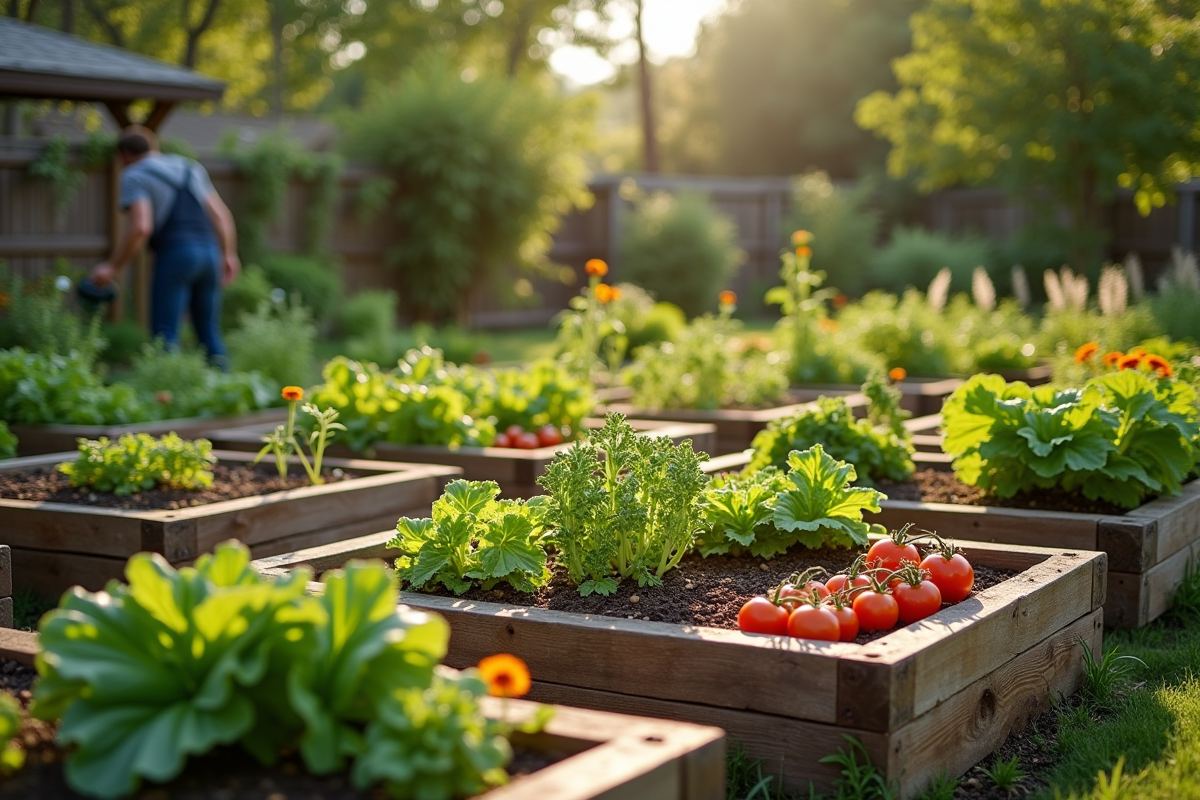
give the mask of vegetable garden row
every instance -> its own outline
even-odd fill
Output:
[[[1197,358],[1185,344],[1068,342],[1056,361],[1022,363],[1027,382],[986,373],[915,380],[886,358],[858,384],[796,382],[829,356],[835,301],[808,267],[809,240],[799,235],[772,296],[785,313],[766,348],[738,333],[733,296],[671,341],[630,349],[602,263],[589,261],[590,282],[561,321],[561,358],[507,369],[452,364],[431,348],[409,352],[393,369],[334,357],[316,387],[282,386],[278,401],[182,421],[54,415],[66,402],[49,383],[4,406],[23,454],[0,463],[0,614],[13,587],[61,601],[30,634],[0,634],[0,675],[27,676],[17,704],[0,702],[0,738],[20,734],[0,763],[7,785],[44,797],[126,797],[143,782],[168,782],[173,796],[197,796],[261,777],[328,796],[467,797],[724,798],[725,734],[791,789],[829,789],[844,772],[836,753],[863,754],[900,797],[917,797],[938,777],[960,775],[1083,681],[1087,656],[1100,653],[1104,626],[1141,627],[1163,614],[1200,553],[1200,412]],[[0,351],[0,380],[18,386],[20,369],[65,368],[81,357]],[[1001,325],[1005,316],[976,297],[977,322]],[[120,393],[92,375],[89,391]],[[997,340],[1029,332],[997,328]]]

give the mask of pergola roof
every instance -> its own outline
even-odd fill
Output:
[[[224,92],[224,83],[182,67],[0,15],[0,97],[97,101],[123,107],[136,100],[150,100],[167,106],[182,101],[219,100]]]

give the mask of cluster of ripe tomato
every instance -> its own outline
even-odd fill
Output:
[[[564,440],[564,430],[548,423],[535,431],[526,431],[522,426],[514,424],[496,435],[493,446],[502,448],[531,449],[560,445]]]
[[[954,604],[966,598],[974,586],[974,570],[965,557],[936,535],[908,536],[908,526],[887,538],[878,540],[843,573],[833,576],[823,583],[811,577],[819,568],[795,576],[774,589],[770,596],[754,596],[739,610],[738,625],[743,632],[790,636],[796,638],[830,641],[852,641],[862,632],[889,630],[899,623],[907,625],[936,613],[944,603]],[[923,558],[915,543],[919,538],[930,538],[935,548]]]

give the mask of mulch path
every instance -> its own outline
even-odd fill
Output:
[[[212,487],[195,490],[173,489],[157,489],[126,496],[120,496],[72,486],[68,477],[52,467],[40,467],[18,472],[0,473],[0,498],[44,502],[51,502],[129,510],[172,510],[259,495],[307,486],[309,481],[301,466],[290,466],[288,477],[281,478],[274,464],[261,463],[257,465],[237,465],[215,464],[212,469],[214,478]],[[351,479],[356,476],[339,469],[322,471],[326,481],[332,483]]]
[[[1115,515],[1123,515],[1128,509],[1103,500],[1090,500],[1082,495],[1049,489],[1040,489],[1019,494],[1011,498],[1000,498],[986,493],[981,489],[962,483],[952,472],[930,468],[918,468],[909,482],[895,483],[884,480],[878,482],[877,488],[887,495],[889,499],[967,505],[989,506]]]
[[[830,576],[849,566],[859,551],[830,549],[810,550],[794,548],[787,553],[768,560],[750,556],[689,556],[665,575],[661,587],[639,587],[631,580],[623,581],[615,594],[608,596],[593,594],[583,598],[569,581],[564,567],[554,565],[550,583],[534,595],[523,593],[503,584],[490,591],[476,588],[461,596],[466,599],[512,604],[560,611],[729,629],[737,629],[737,612],[751,596],[766,593],[793,574],[815,566],[823,567]],[[975,592],[995,585],[1016,574],[1016,570],[996,570],[976,565],[975,570]],[[427,585],[420,592],[452,597],[453,593]],[[884,634],[860,634],[857,641],[865,643]]]

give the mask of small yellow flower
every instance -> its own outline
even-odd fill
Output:
[[[791,240],[794,247],[799,247],[810,244],[814,236],[809,231],[803,230],[795,230],[791,236]]]
[[[512,698],[524,696],[531,689],[531,676],[527,666],[523,660],[510,654],[499,654],[483,658],[478,666],[480,677],[487,685],[489,694],[500,697]]]
[[[303,400],[304,391],[301,387],[295,386],[285,386],[281,392],[283,399],[292,402]]]
[[[600,277],[604,277],[608,271],[608,266],[604,260],[594,258],[587,261],[585,265],[585,270],[588,275]]]

